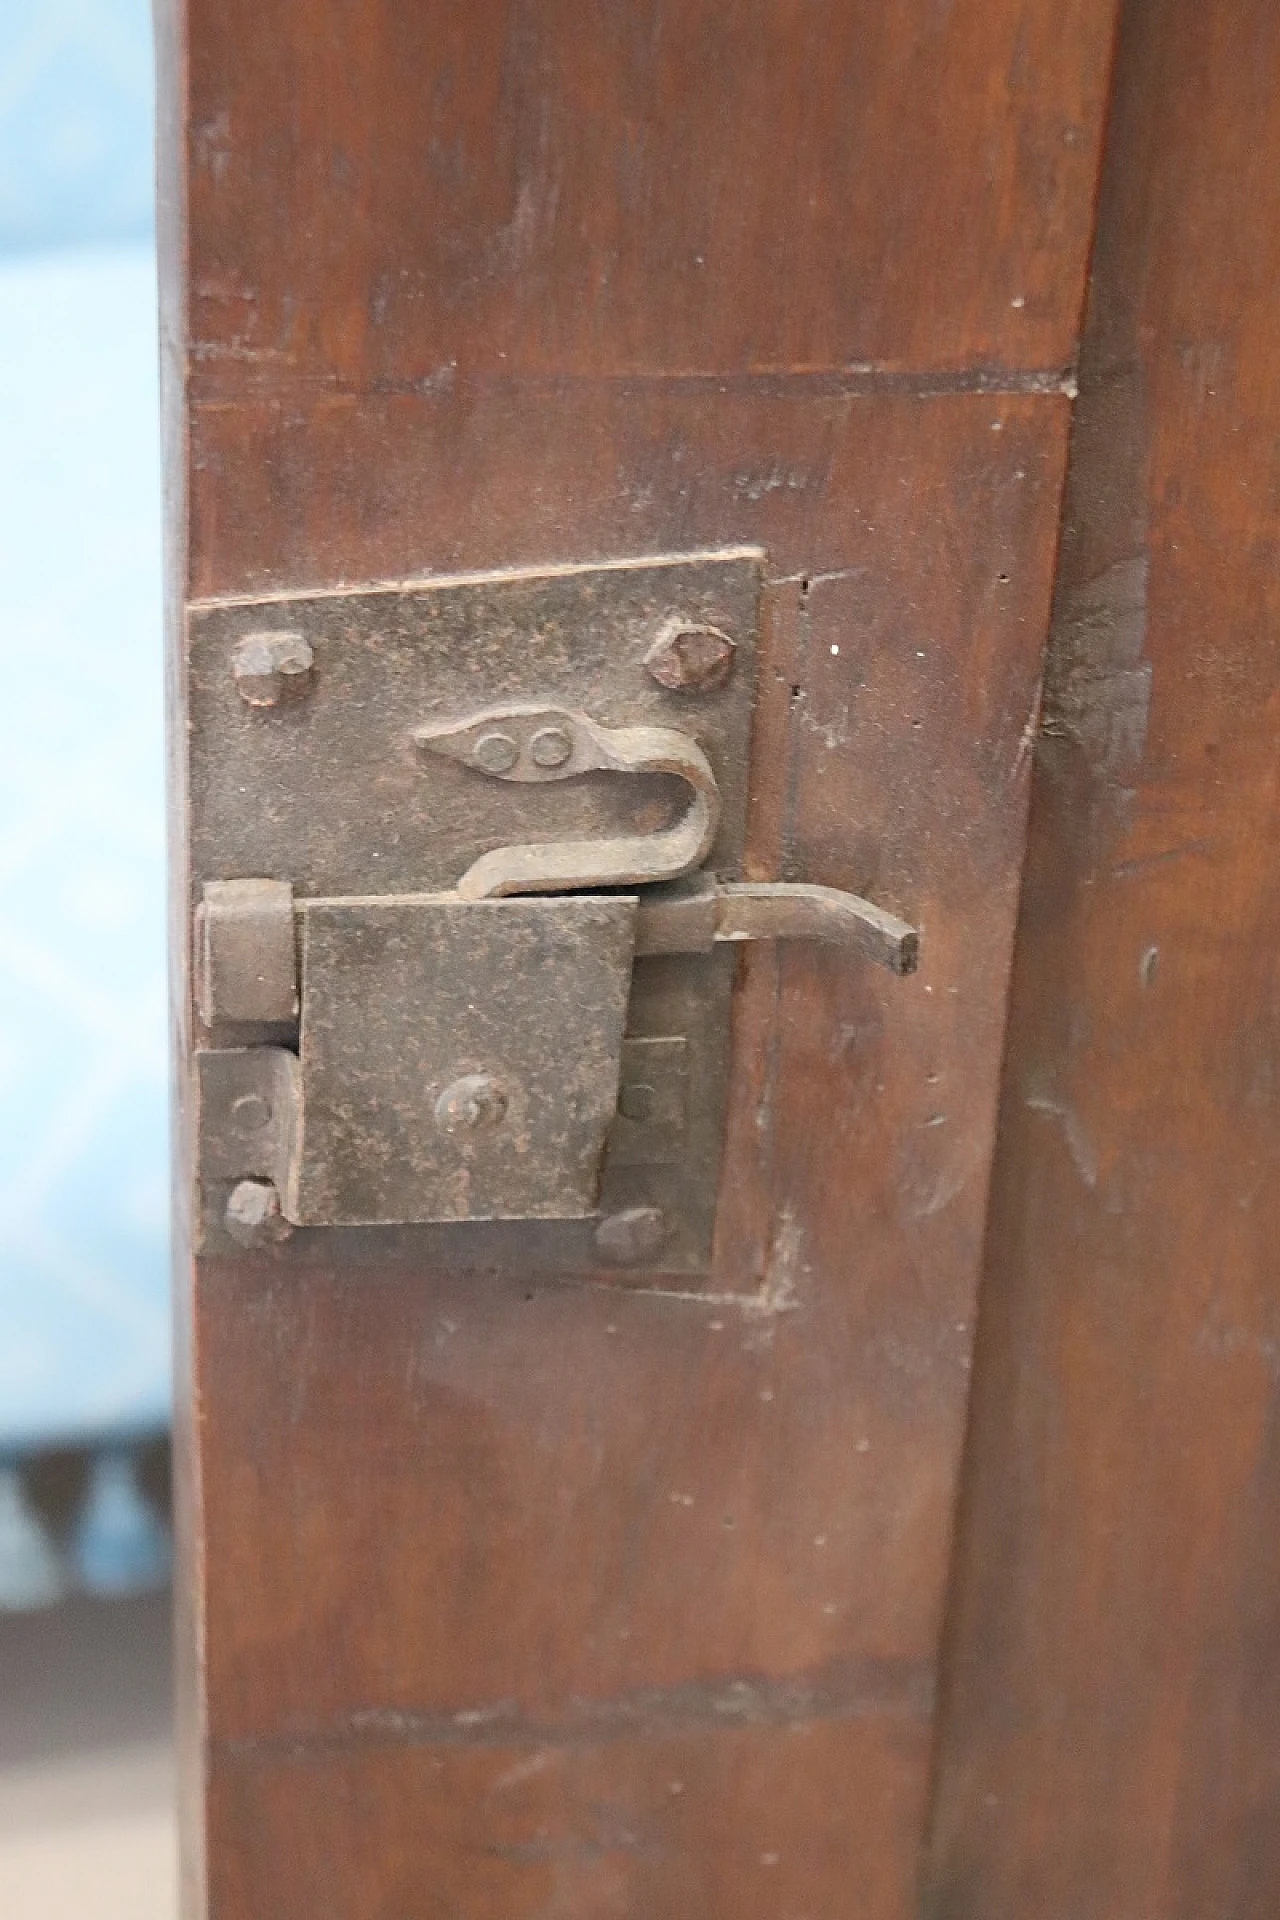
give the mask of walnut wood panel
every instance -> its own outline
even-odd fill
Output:
[[[189,284],[197,393],[209,397],[437,389],[473,371],[603,374],[882,366],[1060,368],[1073,356],[1089,223],[1111,11],[1101,0],[915,0],[896,6],[817,0],[653,0],[642,6],[562,0],[325,0],[192,3],[190,146],[195,251]]]
[[[1280,1005],[1276,974],[1280,889],[1275,833],[1280,764],[1277,286],[1280,282],[1280,15],[1267,0],[1134,0],[1127,10],[1072,466],[1063,567],[1035,795],[979,1352],[975,1422],[951,1654],[952,1677],[927,1910],[937,1920],[1024,1920],[1030,1913],[1099,1920],[1266,1920],[1280,1910],[1280,1293]]]
[[[661,1695],[618,1703],[618,1723],[497,1728],[483,1744],[415,1745],[412,1738],[373,1741],[361,1752],[271,1758],[235,1753],[219,1770],[213,1795],[214,1821],[240,1838],[237,1847],[220,1849],[215,1869],[214,1910],[366,1920],[371,1911],[412,1920],[423,1914],[489,1920],[552,1915],[607,1920],[659,1915],[725,1915],[737,1920],[776,1920],[780,1914],[877,1913],[900,1910],[899,1860],[912,1845],[918,1821],[919,1738],[892,1717],[826,1719],[801,1687],[768,1712],[759,1697],[692,1688],[672,1703]],[[865,1789],[833,1820],[832,1783],[861,1780]],[[410,1809],[414,1846],[404,1841]]]
[[[188,55],[171,54],[171,99],[189,82],[185,138],[171,130],[169,263],[176,589],[198,596],[759,541],[770,568],[753,779],[752,870],[867,890],[925,930],[921,975],[896,982],[823,952],[757,953],[743,966],[715,1282],[702,1298],[422,1272],[402,1263],[286,1270],[262,1256],[182,1271],[180,1313],[194,1427],[186,1464],[189,1827],[187,1912],[228,1920],[465,1915],[907,1915],[926,1800],[935,1667],[961,1434],[1030,755],[1066,451],[1067,393],[1108,51],[1110,4],[807,5],[673,6],[274,4],[187,2]]]
[[[246,1755],[260,1781],[278,1758],[315,1761],[308,1794],[272,1793],[273,1825],[252,1858],[307,1851],[312,1823],[348,1819],[352,1757],[395,1726],[430,1752],[492,1742],[491,1717],[518,1711],[535,1728],[567,1713],[618,1721],[642,1745],[660,1736],[674,1698],[712,1776],[717,1727],[760,1714],[760,1784],[789,1780],[795,1729],[815,1720],[889,1726],[820,1752],[847,1756],[826,1778],[828,1885],[845,1889],[867,1846],[863,1807],[890,1796],[895,1817],[874,1822],[882,1913],[901,1912],[915,1864],[930,1744],[932,1679],[960,1443],[1027,769],[1065,445],[1064,400],[965,398],[828,402],[827,467],[862,505],[837,551],[839,578],[778,578],[767,637],[765,723],[805,744],[786,783],[759,782],[754,845],[759,867],[855,886],[919,916],[930,944],[921,976],[905,985],[818,951],[755,960],[738,1006],[739,1075],[713,1298],[701,1300],[391,1271],[306,1272],[208,1262],[196,1296],[201,1381],[207,1679],[216,1887],[244,1888],[243,1847]],[[681,1852],[632,1760],[595,1777],[593,1806],[634,1841],[616,1850],[614,1912],[646,1914],[656,1886],[679,1912],[709,1873],[728,1914],[759,1815],[725,1779],[714,1791],[742,1824],[726,1865]],[[568,1913],[596,1898],[580,1803],[564,1796],[537,1815]],[[779,568],[826,547],[818,533],[789,537],[767,491],[761,511],[736,522],[763,535]],[[462,1763],[412,1774],[451,1833],[474,1776]],[[778,1828],[790,1865],[773,1900],[812,1887],[811,1812]],[[513,1858],[497,1912],[545,1912],[544,1877]],[[460,1911],[481,1912],[497,1867],[457,1860]],[[213,1911],[280,1913],[264,1888]],[[415,1825],[403,1832],[394,1872],[412,1878]],[[357,1877],[349,1897],[356,1914],[382,1883]],[[377,1854],[360,1852],[347,1873],[370,1873]],[[709,474],[716,441],[689,454]],[[417,1852],[423,1888],[440,1866]]]

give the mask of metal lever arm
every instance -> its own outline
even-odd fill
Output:
[[[608,729],[581,713],[554,708],[531,707],[498,709],[454,726],[423,728],[415,736],[420,749],[459,761],[493,777],[524,783],[547,783],[601,770],[625,774],[669,774],[682,779],[692,790],[692,804],[673,826],[653,833],[502,847],[482,856],[463,874],[456,888],[460,898],[470,899],[640,885],[672,879],[698,868],[709,852],[720,821],[721,798],[712,767],[694,739],[675,729],[647,726]]]
[[[636,936],[638,954],[709,951],[714,943],[774,939],[817,940],[853,949],[898,975],[914,973],[918,960],[918,932],[909,924],[860,896],[820,885],[781,883],[715,883],[703,880],[640,897]]]
[[[448,757],[493,777],[524,783],[559,781],[592,771],[675,774],[692,788],[692,805],[674,826],[652,834],[502,847],[482,856],[463,874],[456,891],[463,900],[597,888],[646,887],[692,875],[709,853],[720,820],[721,798],[712,768],[695,741],[675,729],[647,726],[608,729],[581,713],[543,706],[494,709],[461,723],[420,729],[415,737],[421,750]],[[901,976],[916,970],[918,933],[903,920],[859,896],[826,886],[786,883],[716,883],[705,875],[639,897],[636,936],[638,954],[709,951],[715,943],[771,939],[819,940],[853,949]]]

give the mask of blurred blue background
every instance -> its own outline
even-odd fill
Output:
[[[150,238],[153,221],[152,117],[153,113],[152,31],[149,7],[140,0],[5,0],[0,10],[0,250],[8,252]]]
[[[130,1476],[131,1445],[165,1428],[169,1404],[161,591],[153,206],[152,26],[146,0],[0,0],[0,661],[4,746],[0,761],[0,1607],[34,1603],[74,1584],[110,1592],[160,1575],[159,1548]],[[82,1503],[59,1535],[31,1504],[28,1461],[43,1450],[92,1448]]]

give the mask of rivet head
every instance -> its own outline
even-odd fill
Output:
[[[231,1107],[231,1119],[236,1130],[242,1134],[250,1134],[259,1131],[270,1123],[272,1116],[272,1109],[268,1100],[258,1093],[247,1093],[234,1100]]]
[[[304,636],[295,632],[260,632],[247,635],[236,644],[232,659],[232,671],[239,696],[251,707],[270,708],[306,690],[311,682],[314,666],[314,651]]]
[[[246,1179],[236,1183],[227,1201],[224,1222],[227,1232],[240,1245],[252,1251],[285,1241],[294,1229],[282,1214],[279,1194],[274,1184],[266,1180]]]
[[[446,1133],[475,1132],[499,1126],[506,1115],[508,1104],[507,1094],[492,1076],[481,1073],[463,1075],[444,1089],[435,1102],[434,1115],[437,1126]]]
[[[547,770],[561,767],[568,761],[572,753],[572,743],[568,735],[559,728],[550,727],[541,730],[534,735],[530,745],[531,758],[538,767]]]
[[[622,1117],[634,1123],[645,1123],[652,1119],[656,1104],[656,1093],[653,1086],[643,1082],[633,1082],[622,1085],[618,1099],[618,1110]]]
[[[645,657],[645,666],[654,680],[668,690],[685,692],[714,691],[726,685],[732,674],[737,646],[729,636],[714,626],[673,615],[665,621]]]
[[[502,732],[496,731],[482,735],[476,742],[474,748],[474,760],[484,770],[492,774],[502,774],[514,767],[518,758],[518,747],[516,741]]]
[[[669,1237],[669,1226],[660,1208],[639,1205],[604,1217],[595,1230],[595,1247],[601,1257],[611,1264],[634,1266],[643,1264],[657,1254]]]

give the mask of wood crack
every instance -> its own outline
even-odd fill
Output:
[[[216,372],[199,377],[207,392],[192,401],[198,410],[220,411],[266,400],[346,399],[356,403],[410,397],[449,399],[463,393],[519,391],[554,396],[590,387],[623,395],[665,393],[690,396],[816,398],[896,397],[926,399],[968,395],[1076,397],[1075,366],[1030,369],[988,365],[957,368],[899,368],[863,363],[825,370],[687,371],[522,372],[502,370],[450,371],[446,379],[438,371],[412,377],[352,381],[327,372],[294,371],[275,362],[247,361],[228,350],[196,345],[191,357],[206,367],[233,366],[232,392]]]
[[[862,1659],[830,1662],[795,1676],[748,1675],[635,1689],[605,1698],[570,1697],[562,1710],[542,1716],[529,1713],[513,1698],[451,1711],[366,1707],[317,1725],[237,1738],[211,1738],[210,1748],[221,1757],[242,1763],[316,1759],[391,1747],[429,1748],[588,1747],[629,1739],[651,1739],[744,1727],[794,1728],[820,1722],[888,1716],[927,1719],[933,1709],[934,1669],[932,1661]]]

